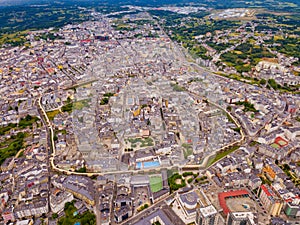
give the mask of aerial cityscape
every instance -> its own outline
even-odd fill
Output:
[[[0,0],[0,211],[0,225],[203,225],[300,225],[300,2],[296,0],[160,0],[127,0],[121,1],[55,0]]]

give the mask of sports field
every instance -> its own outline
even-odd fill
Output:
[[[278,149],[281,147],[277,144],[275,143],[274,143],[270,145],[272,146],[271,147]]]
[[[161,176],[152,176],[148,179],[150,179],[150,186],[151,190],[153,193],[156,192],[160,191],[163,187],[162,178]]]
[[[281,147],[283,147],[289,144],[288,143],[285,139],[284,139],[281,137],[277,137],[274,142]]]

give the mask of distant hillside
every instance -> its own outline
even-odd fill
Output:
[[[56,4],[69,5],[92,6],[107,5],[113,6],[131,4],[135,5],[148,6],[175,5],[173,4],[188,5],[190,4],[195,5],[199,4],[208,6],[214,8],[220,8],[243,7],[263,7],[272,8],[276,9],[280,5],[279,9],[291,9],[300,7],[300,0],[271,0],[267,1],[253,0],[0,0],[0,6],[7,6],[28,5],[39,4],[37,5],[48,4]]]
[[[300,0],[270,0],[266,1],[254,0],[0,0],[0,39],[3,34],[13,33],[24,30],[40,29],[52,27],[57,27],[57,28],[70,23],[76,23],[84,21],[90,18],[90,12],[84,8],[89,9],[93,8],[97,11],[106,13],[127,10],[119,6],[130,5],[149,6],[156,7],[165,5],[182,6],[187,5],[200,6],[217,9],[234,8],[243,8],[247,7],[260,8],[281,12],[290,12],[299,14],[300,10]]]
[[[46,0],[0,0],[0,6],[14,6],[19,5],[36,4],[44,4],[46,2],[50,2]]]

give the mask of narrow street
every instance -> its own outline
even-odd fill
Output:
[[[50,202],[51,188],[51,171],[50,158],[52,150],[51,149],[51,143],[49,133],[49,129],[42,110],[40,107],[38,107],[38,111],[44,127],[46,128],[47,143],[46,147],[47,151],[47,158],[46,156],[47,161],[48,179],[48,206],[50,212],[51,210]],[[40,98],[37,105],[40,106]],[[50,214],[48,214],[48,219],[50,219]]]
[[[95,203],[94,212],[96,216],[96,223],[97,225],[101,225],[102,224],[101,222],[101,218],[100,207],[99,209],[100,204],[98,192],[96,185],[94,188],[95,190]]]

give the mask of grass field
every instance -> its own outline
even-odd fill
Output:
[[[239,146],[234,146],[229,149],[225,151],[219,152],[217,153],[215,157],[211,157],[211,158],[207,164],[207,167],[211,165],[221,159],[225,157],[231,153],[235,151],[241,147]]]
[[[24,45],[22,44],[26,42],[26,37],[29,30],[24,30],[24,31],[13,33],[8,34],[4,34],[0,35],[0,45],[2,45],[6,43],[9,43],[17,45]]]
[[[19,150],[21,150],[24,146],[24,140],[28,135],[27,133],[23,133],[21,132],[19,133],[13,137],[10,138],[2,142],[0,142],[0,166],[5,160],[5,159],[16,155]]]
[[[279,143],[278,144],[281,146],[287,145],[288,143],[282,140],[281,140],[277,142]]]
[[[65,211],[65,216],[60,218],[58,221],[58,225],[72,225],[78,223],[82,225],[96,225],[96,219],[94,214],[89,211],[87,211],[82,214],[78,214],[76,213],[77,211],[76,207],[75,207],[73,202],[71,203],[70,204],[69,202],[65,204],[65,208],[64,213]]]
[[[48,116],[49,120],[53,120],[56,115],[60,113],[60,111],[58,110],[52,110],[54,111],[50,111],[46,112],[47,116]]]
[[[281,147],[278,145],[279,144],[274,143],[270,145],[272,146],[270,147],[276,148],[277,149]]]
[[[150,179],[150,187],[152,192],[156,192],[160,191],[163,187],[162,178],[161,176],[151,176]]]

